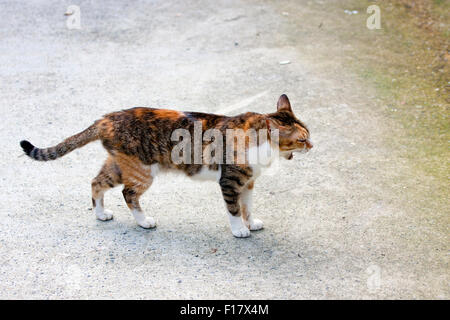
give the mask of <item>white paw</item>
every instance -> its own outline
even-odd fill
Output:
[[[106,209],[101,212],[96,214],[98,220],[105,221],[107,221],[113,219],[113,214],[111,210]]]
[[[144,221],[138,222],[138,225],[146,229],[153,228],[157,225],[156,224],[155,220],[151,217],[145,217]]]
[[[242,227],[236,230],[232,230],[232,233],[235,237],[240,238],[245,238],[250,236],[250,230],[246,227]]]
[[[254,231],[259,230],[263,228],[263,222],[261,220],[257,219],[253,219],[250,223],[249,227],[251,231]]]

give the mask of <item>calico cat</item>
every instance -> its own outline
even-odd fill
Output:
[[[291,160],[294,152],[305,152],[312,148],[308,128],[294,115],[287,95],[282,95],[278,100],[276,113],[262,114],[249,112],[235,116],[227,116],[204,113],[147,108],[134,108],[108,114],[83,131],[50,148],[37,148],[27,141],[19,142],[24,152],[34,160],[43,161],[54,160],[95,140],[100,140],[108,153],[108,157],[96,178],[92,182],[92,203],[97,218],[104,221],[112,219],[112,213],[104,208],[103,197],[107,190],[123,183],[123,196],[138,225],[144,228],[152,228],[156,226],[154,219],[145,215],[140,207],[139,198],[151,185],[154,178],[159,171],[178,170],[193,178],[212,179],[219,183],[229,216],[232,234],[236,237],[250,237],[250,231],[263,229],[262,221],[253,217],[251,209],[252,195],[255,180],[264,168],[269,166],[277,155]],[[250,163],[247,156],[242,163],[235,161],[238,153],[235,149],[228,159],[223,151],[221,155],[215,149],[214,160],[208,162],[202,158],[199,162],[191,152],[185,152],[197,148],[194,139],[196,129],[200,130],[201,135],[212,129],[219,134],[209,141],[221,142],[224,149],[231,148],[224,142],[236,142],[238,135],[230,140],[225,139],[230,130],[246,134],[252,130],[264,130],[266,141],[258,140],[254,146],[250,146],[248,136],[245,137],[244,154],[254,151],[270,151],[265,163]],[[174,133],[178,130],[184,130],[183,143],[194,143],[194,147],[185,148],[183,162],[173,154],[178,142],[174,140]],[[200,151],[204,151],[210,143],[206,139],[200,139]]]

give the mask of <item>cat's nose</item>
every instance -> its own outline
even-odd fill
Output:
[[[310,139],[307,139],[306,142],[306,148],[309,149],[313,148],[313,145]]]

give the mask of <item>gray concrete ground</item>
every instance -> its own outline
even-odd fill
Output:
[[[308,24],[312,14],[308,2],[289,2],[290,15],[283,14],[285,3],[272,1],[48,1],[18,2],[1,0],[0,5],[0,90],[2,151],[0,155],[1,198],[0,249],[0,298],[139,298],[154,299],[177,298],[261,299],[344,298],[449,298],[448,251],[447,213],[437,212],[424,216],[420,194],[410,202],[411,188],[428,177],[416,178],[406,162],[383,142],[392,137],[395,125],[378,112],[375,93],[334,62],[316,60],[310,53],[328,46],[319,35],[316,41],[306,44],[301,40],[315,31]],[[263,176],[256,182],[254,213],[265,222],[265,229],[246,239],[236,239],[231,234],[218,186],[209,182],[194,182],[177,175],[159,177],[143,198],[142,206],[157,219],[158,227],[153,230],[139,229],[125,205],[119,187],[106,195],[106,206],[115,212],[114,220],[105,223],[96,220],[91,208],[90,181],[97,173],[106,154],[99,143],[93,143],[55,162],[39,163],[22,156],[17,142],[25,138],[42,147],[52,145],[83,129],[107,112],[135,106],[167,107],[176,109],[236,114],[243,111],[272,112],[280,93],[287,93],[298,116],[309,125],[315,146],[308,155],[285,161],[275,176]],[[81,7],[81,30],[68,30],[63,14],[70,3]],[[304,14],[300,19],[292,19],[294,10]]]

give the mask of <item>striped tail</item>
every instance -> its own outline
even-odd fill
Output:
[[[20,144],[22,148],[26,155],[35,160],[39,161],[43,161],[54,160],[65,155],[70,152],[87,144],[88,143],[99,139],[98,129],[96,124],[94,124],[89,127],[83,131],[77,134],[66,139],[62,142],[55,146],[41,149],[36,147],[29,142],[25,140],[21,141]]]

